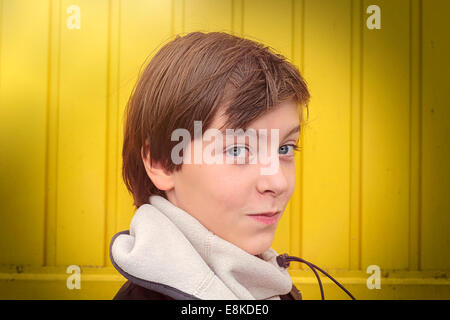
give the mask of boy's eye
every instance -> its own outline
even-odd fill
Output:
[[[229,155],[235,157],[244,156],[245,154],[245,149],[248,149],[244,146],[233,146],[226,151],[227,155]]]
[[[299,147],[297,145],[291,144],[287,144],[289,145],[284,145],[279,148],[279,153],[282,155],[293,155],[293,152],[299,150]]]
[[[246,164],[250,162],[250,156],[251,158],[250,149],[246,146],[242,146],[234,145],[226,150],[225,153],[226,153],[226,157],[231,160],[231,163],[238,164]]]

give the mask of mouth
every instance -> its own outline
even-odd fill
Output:
[[[266,225],[271,225],[277,222],[279,219],[281,215],[281,211],[277,211],[275,212],[269,212],[254,214],[249,214],[248,216],[253,219],[257,221]]]

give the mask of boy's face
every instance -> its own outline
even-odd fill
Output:
[[[173,173],[173,179],[174,187],[166,192],[169,201],[190,214],[212,232],[223,239],[230,242],[253,255],[259,254],[271,247],[278,222],[287,204],[293,193],[295,185],[295,172],[294,149],[299,137],[299,131],[295,130],[288,135],[291,130],[299,127],[300,109],[294,101],[290,100],[280,104],[269,112],[251,123],[248,127],[258,132],[262,129],[266,129],[267,139],[258,140],[258,151],[263,141],[268,151],[267,157],[259,158],[254,151],[248,151],[245,147],[250,145],[248,137],[244,143],[235,139],[227,140],[224,133],[223,138],[223,159],[222,163],[209,164],[204,162],[200,164],[189,164],[183,163],[181,170]],[[225,119],[217,117],[210,128],[220,128]],[[269,174],[262,174],[262,169],[272,166],[276,170],[271,170]],[[238,158],[247,159],[247,163],[243,164],[236,163]],[[249,163],[248,156],[257,158],[256,163]],[[278,129],[278,136],[270,134],[272,129]],[[194,155],[194,146],[190,144],[191,155]],[[211,142],[203,142],[203,149]],[[234,163],[226,163],[230,158],[234,159]],[[273,216],[269,212],[278,212]]]

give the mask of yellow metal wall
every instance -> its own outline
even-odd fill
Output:
[[[450,299],[450,198],[450,92],[449,87],[450,61],[449,26],[450,2],[446,0],[220,0],[46,0],[0,0],[0,299],[21,298],[110,299],[125,280],[112,268],[108,255],[109,240],[116,232],[127,229],[133,213],[132,200],[121,179],[121,150],[124,107],[140,70],[156,51],[176,34],[194,31],[225,31],[263,42],[280,51],[298,66],[308,82],[312,96],[308,121],[301,138],[303,150],[297,158],[297,188],[278,229],[274,246],[275,250],[303,257],[335,275],[359,299]],[[316,281],[306,267],[293,263],[289,271],[306,299],[321,298]],[[381,8],[381,30],[370,30],[366,27],[367,7],[374,4]],[[81,289],[67,290],[68,265],[79,265],[82,270]],[[379,266],[382,272],[381,289],[368,289],[366,268],[371,265]],[[69,29],[71,4],[81,9],[81,29]],[[345,295],[329,281],[325,281],[326,298],[345,299]]]

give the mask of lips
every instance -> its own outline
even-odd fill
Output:
[[[274,212],[269,212],[254,214],[251,215],[255,216],[264,216],[271,217],[279,213],[278,211]]]
[[[269,225],[273,224],[277,222],[281,214],[280,210],[275,212],[269,212],[253,214],[250,214],[249,217],[255,220],[264,224]]]

